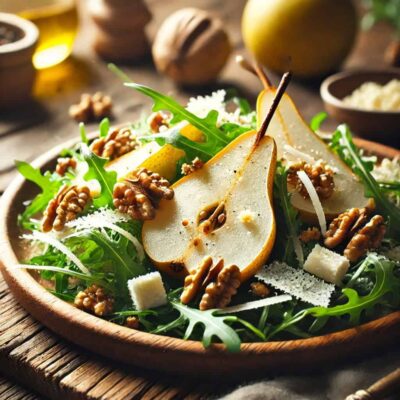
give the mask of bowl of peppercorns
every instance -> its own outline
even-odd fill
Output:
[[[36,26],[31,22],[12,14],[4,13],[0,13],[0,85],[1,89],[0,94],[0,109],[13,107],[28,100],[31,96],[35,75],[35,70],[32,61],[32,57],[39,38],[39,32]]]

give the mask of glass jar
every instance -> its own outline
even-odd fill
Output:
[[[40,36],[38,45],[33,57],[33,63],[36,69],[44,69],[58,64],[64,60],[71,54],[74,40],[77,33],[78,25],[78,20],[77,9],[75,0],[0,0],[0,11],[8,12],[17,14],[35,23],[40,32]]]

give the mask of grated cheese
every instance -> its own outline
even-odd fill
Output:
[[[27,234],[22,236],[23,239],[39,241],[47,244],[52,246],[64,254],[68,258],[84,273],[88,275],[92,275],[88,269],[70,249],[54,236],[50,233],[44,233],[34,230],[32,234]]]
[[[190,98],[186,109],[200,118],[204,118],[208,115],[210,111],[214,110],[218,112],[217,126],[220,126],[225,123],[234,123],[240,125],[251,125],[254,118],[254,112],[246,115],[240,115],[240,109],[238,108],[231,112],[226,111],[226,102],[225,104],[226,91],[224,90],[219,90],[214,92],[210,95],[194,97]]]
[[[287,265],[288,264],[275,261],[270,265],[263,268],[255,277],[272,286],[305,302],[318,306],[328,307],[329,305],[331,296],[335,288],[334,284],[330,284],[300,269],[296,269]]]
[[[317,193],[310,179],[307,174],[303,171],[298,171],[297,174],[299,178],[302,182],[308,193],[310,197],[311,202],[315,210],[318,220],[320,227],[323,237],[326,233],[326,220],[322,205],[319,198]]]
[[[380,182],[400,182],[400,157],[395,157],[394,159],[390,159],[386,158],[383,159],[380,164],[375,164],[373,169],[371,173],[376,180]],[[389,194],[389,198],[400,208],[400,195],[393,194]]]
[[[356,89],[349,95],[344,98],[343,102],[347,105],[359,108],[365,110],[394,111],[400,111],[400,80],[394,79],[384,85],[381,85],[375,82],[366,82]]]
[[[126,222],[130,219],[125,215],[117,211],[106,208],[100,208],[97,212],[81,217],[66,224],[67,228],[74,228],[78,230],[81,230],[97,228],[108,228],[118,233],[128,239],[133,244],[136,249],[139,259],[143,260],[145,256],[143,248],[138,239],[129,232],[115,224],[122,222]]]
[[[399,262],[400,262],[400,246],[397,246],[393,248],[388,250],[383,253],[386,257],[394,261]]]

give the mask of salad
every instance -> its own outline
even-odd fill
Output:
[[[212,343],[223,343],[229,352],[239,351],[241,343],[306,338],[344,329],[378,318],[400,308],[400,161],[368,156],[355,146],[348,126],[340,125],[327,143],[316,134],[325,115],[318,114],[308,127],[285,91],[290,77],[285,76],[277,90],[265,79],[255,112],[246,100],[222,89],[208,96],[193,98],[185,106],[151,88],[132,82],[118,69],[128,87],[154,100],[153,110],[130,125],[113,128],[106,118],[100,123],[98,137],[88,138],[84,124],[80,125],[80,142],[71,148],[63,150],[54,170],[42,171],[21,160],[16,163],[20,173],[39,187],[40,193],[28,203],[19,218],[23,239],[30,245],[32,256],[17,267],[28,269],[51,293],[83,310],[115,323],[150,333],[200,341],[207,347]]]

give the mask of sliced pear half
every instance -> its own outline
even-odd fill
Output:
[[[142,233],[143,244],[146,252],[158,268],[174,275],[183,275],[197,267],[201,260],[208,255],[216,261],[223,258],[225,265],[234,264],[240,268],[242,281],[254,275],[266,260],[274,244],[276,227],[271,198],[276,161],[276,147],[272,138],[264,136],[255,146],[256,132],[250,131],[237,138],[209,161],[199,170],[188,176],[183,178],[173,185],[175,195],[173,201],[161,201],[156,218],[145,222]]]
[[[321,159],[334,169],[335,173],[334,179],[335,185],[334,194],[329,198],[321,201],[327,219],[331,219],[347,209],[354,207],[362,208],[370,204],[370,200],[365,197],[363,185],[343,161],[335,154],[329,148],[309,127],[303,119],[289,96],[284,94],[266,132],[274,138],[277,146],[278,159],[284,158],[290,161],[305,161]],[[310,200],[303,198],[299,193],[294,192],[291,200],[293,205],[300,213],[305,220],[316,223],[316,213]],[[264,89],[260,94],[257,103],[257,117],[260,124],[264,119],[272,103],[276,93],[275,88]],[[305,154],[308,158],[303,157],[299,152]]]

